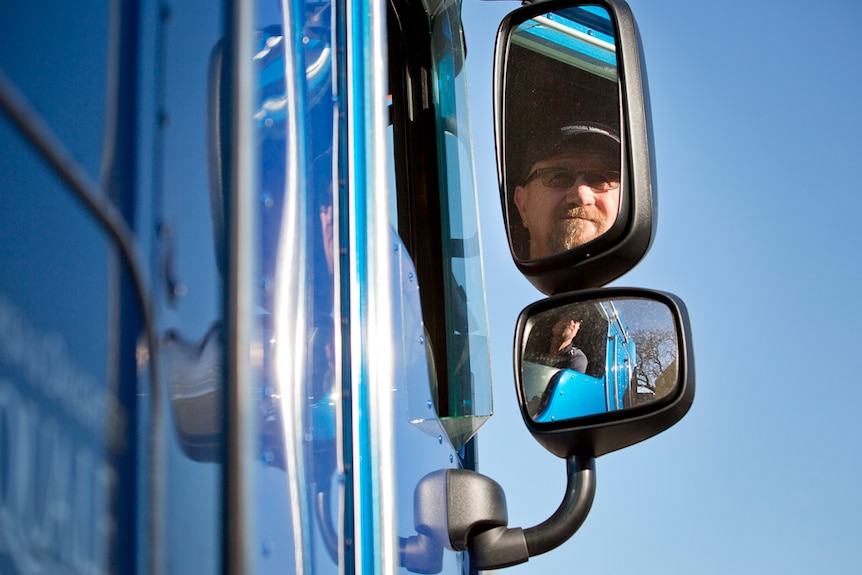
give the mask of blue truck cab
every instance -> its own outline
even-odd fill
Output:
[[[145,0],[67,5],[51,1],[4,4],[0,18],[0,64],[3,112],[0,116],[0,269],[0,573],[319,573],[462,572],[464,552],[409,553],[405,549],[414,527],[414,486],[431,470],[472,466],[471,438],[492,411],[486,310],[458,2],[158,2]]]
[[[509,528],[502,489],[478,471],[476,433],[493,412],[488,318],[464,64],[466,50],[458,0],[130,0],[75,3],[37,0],[5,2],[0,9],[0,574],[318,574],[471,573],[521,562],[556,547],[576,531],[591,502],[593,458],[657,433],[683,416],[693,396],[688,325],[681,301],[641,291],[635,295],[667,310],[673,368],[660,370],[668,385],[667,399],[642,407],[637,421],[627,416],[636,351],[611,295],[592,308],[600,328],[602,372],[554,377],[553,394],[601,387],[602,410],[619,416],[606,425],[621,430],[610,444],[566,443],[579,430],[576,406],[556,423],[577,489],[578,503],[536,529]],[[586,9],[571,0],[551,0],[518,10],[501,25],[496,76],[503,84],[511,33],[523,22],[542,41],[520,47],[535,72],[596,60],[580,50],[600,44],[603,62],[572,75],[590,78],[615,124],[621,168],[612,172],[620,206],[607,237],[544,261],[515,263],[546,294],[603,285],[632,267],[647,250],[653,227],[648,109],[635,21],[623,0],[599,0]],[[497,130],[502,194],[505,187],[504,125]],[[640,426],[645,414],[661,420],[645,434]],[[564,408],[549,399],[546,410],[552,419]],[[598,401],[592,391],[576,402]],[[554,35],[537,30],[551,21]]]

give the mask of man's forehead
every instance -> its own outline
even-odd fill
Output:
[[[618,170],[620,165],[620,159],[619,154],[608,151],[592,150],[573,150],[558,154],[541,159],[533,164],[531,171],[539,168],[548,167],[562,167],[576,169],[601,169]]]

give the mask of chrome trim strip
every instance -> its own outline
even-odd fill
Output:
[[[226,289],[227,350],[226,365],[227,394],[225,407],[227,434],[225,478],[225,506],[223,527],[226,546],[223,567],[224,573],[239,574],[255,572],[256,546],[254,511],[254,458],[256,438],[255,406],[253,402],[253,375],[250,359],[255,314],[256,208],[253,191],[256,187],[257,148],[251,119],[255,101],[255,69],[253,57],[254,27],[254,3],[234,0],[226,4],[230,43],[231,99],[230,132],[231,136],[228,225],[228,273]]]
[[[393,333],[391,251],[386,137],[387,116],[386,103],[387,62],[385,49],[386,27],[386,7],[381,0],[347,1],[347,105],[349,173],[348,184],[352,213],[349,245],[355,264],[350,271],[350,312],[352,369],[353,442],[356,570],[365,573],[395,574],[398,569],[398,557],[394,463],[392,390],[394,385],[392,349]],[[359,214],[365,214],[365,223],[358,221]],[[369,466],[362,465],[370,458]]]
[[[300,69],[304,78],[305,71],[299,64],[301,56],[296,50],[301,36],[301,12],[305,3],[281,0],[282,28],[284,47],[284,72],[286,111],[286,141],[298,144],[286,146],[284,204],[282,214],[282,226],[278,244],[275,285],[273,331],[275,339],[275,384],[281,397],[282,421],[285,445],[286,479],[291,505],[291,519],[294,536],[294,550],[295,575],[303,575],[311,572],[311,534],[310,511],[305,491],[306,481],[306,467],[302,442],[306,399],[303,395],[308,322],[305,305],[306,297],[305,281],[307,268],[306,253],[306,184],[305,180],[306,168],[299,143],[305,141],[303,118],[305,107],[305,93],[298,81]]]

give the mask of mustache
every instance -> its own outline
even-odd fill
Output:
[[[579,206],[563,203],[554,210],[553,215],[554,219],[562,220],[563,219],[582,219],[594,221],[600,221],[601,219],[599,210],[594,206]]]

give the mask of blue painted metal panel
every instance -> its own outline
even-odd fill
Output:
[[[136,558],[137,431],[135,421],[138,386],[148,385],[147,371],[137,372],[136,345],[142,323],[138,303],[110,237],[33,147],[0,111],[0,305],[0,570],[4,573],[79,572],[134,572]],[[23,121],[40,120],[94,181],[99,174],[107,191],[130,183],[129,124],[109,115],[109,50],[121,48],[109,42],[108,4],[61,5],[45,2],[15,3],[0,6],[0,67],[11,90],[18,91],[35,109]],[[102,143],[105,133],[114,138],[112,147]],[[115,86],[128,86],[128,79],[114,78]],[[116,4],[120,16],[130,3]]]
[[[118,325],[111,321],[110,306],[119,300],[109,281],[113,267],[109,240],[51,175],[41,171],[40,161],[25,146],[3,149],[1,157],[16,164],[24,178],[15,177],[5,160],[0,170],[4,188],[0,196],[0,268],[8,272],[0,275],[0,571],[7,573],[62,572],[76,570],[103,573],[129,567],[134,555],[122,557],[115,552],[119,546],[131,551],[128,538],[134,536],[134,520],[116,498],[125,485],[134,483],[134,407],[120,402],[120,386],[137,388],[135,379],[117,380],[112,350],[119,337]],[[0,121],[0,141],[14,145],[22,142]],[[118,532],[115,539],[107,538],[112,525],[131,525],[133,529]]]

